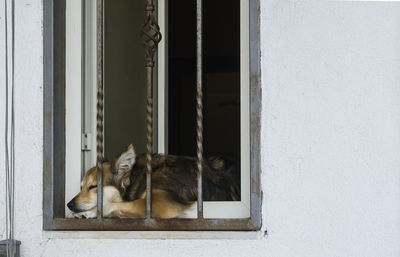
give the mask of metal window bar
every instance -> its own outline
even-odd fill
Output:
[[[147,161],[146,186],[146,218],[151,220],[151,177],[152,169],[151,165],[152,157],[152,147],[153,125],[152,118],[153,112],[152,108],[153,102],[153,93],[152,95],[153,81],[154,55],[157,50],[158,44],[162,38],[159,27],[154,16],[154,7],[153,0],[147,0],[146,9],[146,21],[143,28],[143,42],[146,52],[146,66],[147,80],[146,84],[147,90],[147,98],[146,119],[147,131],[146,135]],[[198,196],[197,207],[198,219],[203,219],[202,179],[203,161],[203,140],[202,87],[202,0],[197,0],[197,8],[196,12],[197,20],[197,31],[196,35],[197,45],[196,49],[197,65],[196,99],[196,109],[197,115],[196,120],[197,127],[196,131],[197,135],[197,162],[198,174],[197,178],[198,182]]]
[[[146,219],[148,222],[151,218],[151,182],[152,167],[151,165],[152,159],[152,150],[153,122],[152,118],[153,114],[153,80],[154,58],[154,54],[156,53],[158,45],[162,37],[160,31],[160,29],[154,16],[154,12],[155,8],[153,0],[147,0],[145,8],[145,22],[142,31],[143,45],[145,49],[145,55],[146,59],[145,63],[146,71],[146,86],[147,92],[146,115],[146,156],[147,160],[146,169],[147,167],[146,176]]]
[[[97,178],[98,182],[97,193],[97,219],[103,219],[103,154],[103,96],[104,98],[103,90],[104,86],[103,75],[103,48],[104,38],[103,34],[104,16],[104,4],[103,0],[97,0],[97,159],[96,163],[97,169]]]
[[[202,187],[202,181],[203,159],[203,119],[202,90],[202,32],[202,0],[197,0],[196,13],[196,56],[197,60],[196,67],[196,78],[196,111],[197,115],[196,119],[197,147],[197,162],[198,174],[197,178],[198,182],[198,187],[197,216],[198,219],[203,219],[203,210]]]

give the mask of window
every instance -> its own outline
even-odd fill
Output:
[[[70,0],[46,0],[44,4],[45,28],[44,50],[45,54],[44,165],[44,228],[51,230],[255,230],[260,227],[260,205],[259,168],[260,156],[259,146],[261,95],[260,82],[258,0],[214,1],[204,1],[204,36],[211,38],[217,34],[221,36],[219,42],[204,41],[205,112],[205,140],[205,154],[217,152],[235,156],[240,160],[241,174],[241,201],[225,202],[204,202],[204,220],[197,220],[195,211],[186,219],[174,219],[156,220],[151,224],[141,219],[69,219],[65,204],[79,189],[79,182],[84,171],[95,164],[95,136],[96,34],[96,0]],[[190,36],[195,24],[195,1],[159,0],[157,4],[158,20],[164,39],[159,45],[154,87],[154,152],[182,155],[194,155],[195,144],[193,111],[195,107],[194,88],[186,85],[194,85],[195,63],[193,44],[196,38]],[[105,14],[106,18],[104,55],[105,91],[105,156],[111,157],[124,150],[122,147],[133,141],[138,152],[144,151],[145,125],[144,120],[145,108],[144,51],[140,48],[139,30],[144,20],[141,1],[105,1]],[[225,10],[224,22],[237,29],[221,26],[221,12],[215,10]],[[125,105],[119,102],[132,102],[134,111],[124,112]],[[219,140],[219,144],[215,143],[221,132],[215,133],[219,129],[227,132]]]

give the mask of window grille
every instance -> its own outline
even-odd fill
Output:
[[[260,163],[260,109],[261,105],[259,29],[259,0],[250,0],[250,88],[251,160],[251,205],[250,218],[238,219],[203,219],[202,178],[202,161],[203,157],[202,134],[202,10],[202,0],[196,0],[197,26],[196,40],[197,72],[196,95],[197,147],[198,190],[197,211],[198,215],[196,219],[158,219],[151,217],[151,178],[152,134],[153,77],[154,57],[161,38],[160,30],[154,15],[155,8],[153,0],[145,0],[145,14],[146,19],[142,31],[143,43],[146,55],[145,63],[146,71],[147,104],[146,113],[147,164],[146,181],[146,219],[117,219],[103,218],[103,175],[103,86],[104,4],[104,0],[97,0],[97,143],[97,168],[98,172],[97,219],[65,219],[64,214],[64,194],[65,186],[63,182],[65,174],[64,164],[65,148],[65,136],[64,132],[65,122],[63,110],[65,103],[64,91],[65,87],[65,58],[63,36],[65,32],[65,0],[44,0],[44,31],[45,72],[44,111],[44,146],[44,228],[50,230],[258,230],[261,225],[261,221]]]

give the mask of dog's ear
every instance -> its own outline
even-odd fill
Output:
[[[132,144],[131,143],[128,147],[127,151],[126,151],[120,155],[120,157],[116,160],[114,165],[115,165],[113,170],[119,175],[125,174],[125,173],[130,171],[135,163],[136,155],[134,148]]]

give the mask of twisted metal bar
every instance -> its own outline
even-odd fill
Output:
[[[197,141],[197,166],[198,172],[197,177],[198,185],[198,200],[197,202],[198,206],[197,211],[198,219],[203,219],[203,209],[202,186],[203,158],[203,106],[202,99],[203,101],[202,84],[202,0],[197,0],[197,7],[196,11],[197,21],[197,57],[197,72],[196,95],[196,111],[197,115],[196,120],[197,129],[196,127]]]
[[[152,159],[152,147],[153,123],[152,119],[153,111],[152,107],[153,103],[152,96],[152,67],[146,67],[147,73],[147,96],[146,119],[146,153],[147,161],[146,165],[147,169],[146,178],[146,216],[149,220],[151,217],[151,195],[152,197],[151,190],[151,183],[152,165],[151,167]]]
[[[104,97],[103,88],[103,23],[104,7],[103,0],[97,0],[97,118],[97,158],[96,162],[97,170],[97,210],[97,219],[103,219],[103,117],[103,112],[104,106],[103,101]]]
[[[154,56],[157,50],[159,42],[160,42],[162,37],[160,31],[160,29],[154,16],[154,7],[153,0],[147,0],[145,11],[146,13],[146,20],[142,30],[143,45],[145,49],[146,58],[146,62],[145,64],[147,76],[146,85],[147,90],[146,123],[146,153],[147,161],[146,165],[147,169],[146,176],[146,217],[148,220],[151,219],[151,183],[152,165],[151,167],[152,159],[152,147],[153,125],[153,78]]]

